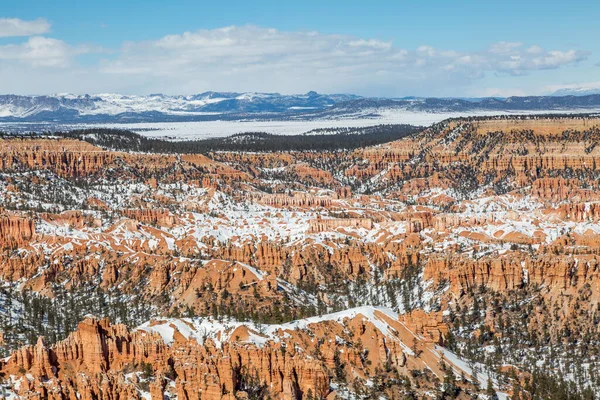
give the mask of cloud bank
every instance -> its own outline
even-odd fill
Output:
[[[107,91],[142,93],[158,92],[171,93],[192,93],[206,90],[304,92],[310,90],[325,92],[355,92],[360,94],[390,96],[425,92],[435,94],[467,86],[490,74],[501,76],[522,76],[542,70],[561,68],[579,63],[588,58],[588,53],[577,49],[547,50],[539,46],[510,42],[493,43],[487,48],[470,52],[436,48],[426,45],[413,49],[404,48],[394,42],[315,32],[289,32],[253,26],[232,26],[223,28],[168,35],[152,41],[125,42],[109,56],[93,45],[74,47],[63,41],[36,34],[23,43],[0,46],[0,79],[13,83],[14,91],[31,92],[35,86],[38,92],[71,91],[77,93]],[[44,20],[18,22],[12,31],[0,23],[0,34],[49,29]],[[77,61],[80,54],[100,53],[94,63],[83,65]],[[27,73],[36,76],[28,81],[22,77]],[[24,29],[22,23],[39,24]]]

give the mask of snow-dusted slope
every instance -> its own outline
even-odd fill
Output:
[[[358,98],[352,95],[323,95],[312,92],[301,95],[283,95],[276,93],[232,93],[207,92],[199,94],[170,96],[161,94],[154,94],[142,96],[107,93],[92,95],[57,94],[45,96],[30,96],[4,95],[0,96],[0,118],[9,118],[30,120],[34,119],[43,120],[54,118],[63,121],[94,116],[110,117],[130,113],[130,118],[140,114],[153,113],[152,118],[164,119],[168,116],[222,114],[226,113],[265,112],[284,112],[288,110],[299,110],[322,109],[341,101],[346,101]]]
[[[148,322],[137,328],[140,330],[159,333],[167,344],[172,344],[174,340],[174,335],[176,331],[183,335],[187,339],[195,339],[202,345],[206,339],[211,338],[218,346],[222,342],[230,339],[232,333],[241,326],[248,327],[251,333],[246,341],[261,346],[267,341],[279,341],[282,334],[287,330],[306,329],[309,325],[325,321],[343,322],[345,318],[352,319],[359,316],[372,323],[383,333],[387,336],[392,337],[388,323],[375,312],[383,313],[388,319],[398,320],[398,314],[385,307],[379,307],[363,306],[325,315],[298,320],[283,324],[264,325],[260,326],[251,322],[242,322],[232,319],[222,322],[210,317],[186,318],[181,319],[171,318]]]
[[[588,86],[571,86],[559,89],[552,93],[553,96],[579,96],[600,95],[600,83]]]
[[[45,96],[0,95],[0,122],[44,122],[56,125],[79,123],[183,122],[227,120],[242,121],[262,119],[281,121],[331,120],[336,119],[379,118],[388,114],[426,114],[435,115],[453,113],[472,115],[484,113],[529,112],[590,112],[600,110],[600,95],[581,92],[579,96],[552,96],[469,99],[447,98],[410,98],[398,99],[364,98],[354,95],[335,94],[327,95],[310,92],[298,95],[284,95],[277,93],[256,93],[206,92],[192,95],[172,95],[154,94],[141,96],[105,93],[93,95],[58,94]]]

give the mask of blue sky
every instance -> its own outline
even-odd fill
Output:
[[[208,90],[303,92],[311,90],[381,96],[470,96],[543,94],[565,86],[600,86],[600,23],[600,4],[596,1],[359,1],[210,1],[66,1],[24,1],[3,3],[0,15],[0,93],[39,94],[56,92],[193,93]]]

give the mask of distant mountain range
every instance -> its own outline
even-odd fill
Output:
[[[522,97],[465,99],[455,98],[418,98],[410,97],[399,99],[369,98],[348,94],[319,94],[313,91],[298,95],[284,95],[276,93],[251,93],[209,92],[185,96],[175,96],[156,94],[144,96],[112,94],[82,95],[61,94],[40,96],[0,95],[0,122],[91,123],[157,122],[254,119],[258,118],[279,119],[306,119],[348,117],[359,114],[363,116],[375,115],[382,110],[405,112],[425,112],[429,113],[491,111],[547,111],[600,110],[600,94],[536,96]]]
[[[555,96],[580,96],[595,95],[600,94],[600,85],[595,87],[572,87],[560,89],[556,91],[551,95]]]

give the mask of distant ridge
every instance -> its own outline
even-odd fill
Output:
[[[595,87],[576,87],[559,89],[552,94],[554,96],[583,96],[596,95],[600,95],[600,85]]]
[[[278,93],[238,92],[211,92],[190,95],[166,95],[162,94],[138,95],[105,94],[85,95],[60,94],[36,96],[0,95],[0,122],[93,123],[160,122],[255,119],[259,118],[281,120],[291,119],[344,118],[359,114],[366,115],[377,115],[378,110],[437,113],[451,112],[502,111],[595,111],[600,110],[600,94],[579,92],[580,95],[511,97],[505,98],[429,98],[405,97],[400,99],[370,98],[349,94],[320,94],[313,91],[297,95],[283,95]]]

